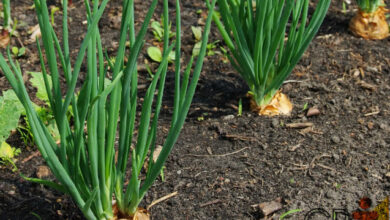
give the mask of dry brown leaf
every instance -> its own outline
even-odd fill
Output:
[[[40,38],[41,37],[41,33],[39,25],[38,24],[36,25],[31,28],[30,27],[29,33],[31,33],[30,37],[28,41],[28,43],[34,43],[36,40],[36,38]]]
[[[265,216],[268,216],[273,213],[283,208],[283,205],[278,201],[272,201],[270,202],[266,202],[259,204],[259,207],[262,211]]]
[[[349,27],[353,34],[363,37],[365,39],[372,39],[370,40],[379,39],[383,39],[389,36],[389,27],[387,23],[385,14],[389,10],[383,7],[379,7],[375,12],[371,13],[366,13],[360,10],[358,12],[352,19],[350,22]]]
[[[157,145],[155,149],[154,148],[153,156],[153,158],[152,156],[154,162],[156,162],[158,158],[158,157],[162,150],[162,146],[161,145]]]
[[[6,30],[4,28],[0,34],[0,48],[6,48],[10,42],[10,39],[9,32]]]

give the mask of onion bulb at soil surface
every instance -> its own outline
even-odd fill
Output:
[[[111,220],[150,220],[150,216],[149,212],[145,209],[141,208],[137,208],[137,209],[133,216],[129,216],[121,215],[121,214],[118,209],[117,204],[114,204],[112,208],[114,216]]]
[[[387,22],[385,13],[389,10],[381,6],[375,11],[371,13],[365,12],[361,10],[354,16],[350,22],[349,27],[353,34],[363,37],[365,39],[379,39],[377,40],[383,39],[389,36],[389,27]]]
[[[279,91],[277,91],[269,103],[264,105],[258,106],[254,100],[252,95],[249,95],[251,99],[250,100],[250,108],[253,112],[257,112],[260,115],[274,116],[279,115],[290,115],[293,107],[292,103],[290,101],[287,96]]]

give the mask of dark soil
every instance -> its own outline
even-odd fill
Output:
[[[283,92],[289,96],[294,105],[293,114],[288,117],[271,117],[258,116],[250,112],[245,95],[247,88],[244,82],[230,65],[223,63],[220,55],[207,57],[192,108],[176,145],[166,164],[165,181],[158,180],[145,197],[142,206],[146,206],[155,200],[176,191],[177,195],[152,207],[152,219],[260,219],[264,216],[258,204],[282,199],[283,208],[274,214],[274,218],[289,210],[298,209],[303,211],[292,215],[291,219],[302,219],[310,209],[322,208],[331,213],[332,209],[344,209],[350,213],[358,208],[358,200],[362,197],[370,197],[375,205],[390,194],[390,151],[390,120],[390,40],[370,41],[353,36],[348,30],[348,23],[356,11],[356,5],[351,5],[346,13],[342,12],[341,1],[333,1],[329,12],[318,34],[283,87]],[[48,219],[82,219],[82,215],[70,198],[48,188],[25,181],[6,167],[0,168],[0,219]],[[26,56],[18,59],[24,71],[40,71],[36,45],[27,43],[29,36],[27,28],[36,24],[35,13],[29,8],[33,2],[27,0],[12,1],[12,16],[25,24],[17,29],[21,37],[12,39],[12,44],[20,47],[22,42],[28,49]],[[182,4],[183,15],[184,51],[189,54],[194,43],[190,27],[202,24],[202,18],[195,10],[205,9],[202,0],[184,0]],[[20,171],[27,176],[36,177],[37,168],[45,162],[38,156],[36,147],[24,145],[16,133],[7,141],[13,146],[21,148],[22,152],[16,164]],[[110,1],[107,11],[112,16],[105,16],[101,24],[103,41],[109,52],[114,53],[117,46],[118,19],[114,16],[120,13],[120,1]],[[85,29],[84,20],[83,1],[74,1],[75,8],[70,9],[72,54],[76,54]],[[136,1],[138,25],[148,7],[147,1]],[[162,113],[160,128],[163,134],[170,122],[169,108]],[[289,123],[310,122],[314,124],[312,128],[306,129],[287,128]],[[307,117],[304,109],[306,105],[310,108],[318,108],[320,115]],[[0,91],[11,88],[2,73],[0,73]],[[240,98],[244,99],[244,111],[241,117],[237,116],[237,106]],[[220,40],[217,29],[213,28],[211,40]],[[167,92],[166,106],[171,106],[171,92]],[[147,73],[142,71],[141,83],[147,83]],[[55,20],[60,31],[60,12]],[[146,45],[151,45],[152,39],[151,35]],[[60,3],[52,1],[56,6]],[[167,90],[171,89],[169,82]],[[318,216],[312,219],[322,219]]]

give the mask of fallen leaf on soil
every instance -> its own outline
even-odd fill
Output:
[[[301,123],[292,123],[286,124],[286,127],[289,128],[301,129],[311,127],[313,126],[313,123],[309,122],[305,122]]]
[[[46,177],[50,175],[50,171],[48,167],[46,166],[39,166],[37,171],[36,173],[37,177],[41,179],[41,178]]]
[[[153,154],[153,158],[152,156],[154,162],[156,162],[158,158],[158,157],[162,150],[162,146],[161,145],[157,145],[157,146],[154,150]]]
[[[280,201],[281,199],[279,198],[274,201],[268,202],[266,202],[259,204],[259,207],[262,211],[265,216],[267,216],[283,208],[283,206]]]
[[[34,43],[36,40],[36,38],[40,38],[41,37],[41,33],[39,25],[38,24],[33,27],[29,29],[29,33],[31,33],[30,37],[28,41],[28,43]]]
[[[389,10],[381,6],[375,11],[375,12],[371,13],[366,13],[360,10],[358,12],[352,19],[350,22],[349,27],[352,33],[365,39],[383,39],[389,36],[389,27],[386,20],[386,13]]]
[[[34,152],[20,162],[25,163],[32,159],[32,158],[40,155],[40,152],[38,151],[36,151]]]
[[[277,91],[272,99],[269,104],[262,106],[258,106],[254,100],[252,95],[249,95],[250,99],[250,109],[255,112],[256,112],[260,115],[274,116],[279,115],[290,115],[292,110],[293,106],[291,102],[286,95],[282,93],[279,91]]]
[[[0,48],[6,48],[10,42],[10,38],[9,34],[7,30],[3,29],[1,33],[0,34]]]
[[[317,108],[312,107],[314,108],[309,108],[307,112],[307,117],[319,115],[320,113],[319,109]]]

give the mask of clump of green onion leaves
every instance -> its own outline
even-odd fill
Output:
[[[232,65],[239,73],[247,83],[256,104],[260,106],[268,104],[285,79],[289,76],[295,66],[298,62],[317,32],[328,10],[331,0],[319,0],[317,4],[316,8],[309,21],[308,17],[309,11],[309,0],[217,0],[220,17],[214,12],[213,19],[230,51],[229,59]]]
[[[376,11],[380,6],[385,6],[383,0],[356,0],[359,8],[362,11],[368,13],[372,13]]]
[[[120,213],[130,216],[135,213],[139,204],[158,176],[179,135],[190,107],[203,64],[212,18],[208,17],[205,27],[202,46],[191,76],[190,72],[195,58],[191,58],[182,75],[180,71],[181,39],[180,1],[176,0],[176,40],[169,44],[169,27],[168,0],[162,0],[164,23],[164,42],[162,60],[152,79],[143,98],[142,107],[137,111],[137,100],[141,100],[137,91],[138,78],[137,67],[137,59],[143,46],[150,21],[158,4],[159,0],[152,0],[138,33],[135,32],[134,0],[123,0],[123,9],[118,50],[114,61],[109,60],[103,50],[101,35],[98,24],[109,0],[94,1],[84,0],[87,17],[87,30],[74,63],[72,63],[69,50],[67,0],[63,0],[62,43],[52,27],[46,0],[33,0],[42,35],[43,49],[38,39],[37,46],[40,58],[42,72],[49,101],[60,135],[60,144],[56,143],[34,109],[23,81],[22,71],[18,62],[13,62],[9,48],[7,53],[9,64],[0,53],[0,66],[5,75],[24,107],[37,145],[47,164],[58,181],[54,182],[40,179],[26,178],[32,181],[47,185],[70,195],[87,219],[109,219],[113,217],[113,196]],[[147,168],[143,165],[155,150],[158,120],[163,98],[166,75],[168,71],[168,56],[173,49],[176,55],[174,66],[175,73],[173,114],[169,131],[163,143],[160,143],[163,147],[156,161],[149,160]],[[78,80],[81,69],[85,64],[86,76],[84,81]],[[73,117],[69,120],[66,115],[69,105],[73,110]],[[105,79],[109,71],[113,79],[108,83]],[[211,16],[216,0],[213,0],[210,10]],[[128,161],[131,166],[130,172],[126,173]],[[126,49],[126,42],[130,41],[130,50]],[[81,89],[75,89],[79,82]],[[65,77],[65,84],[60,80]]]

